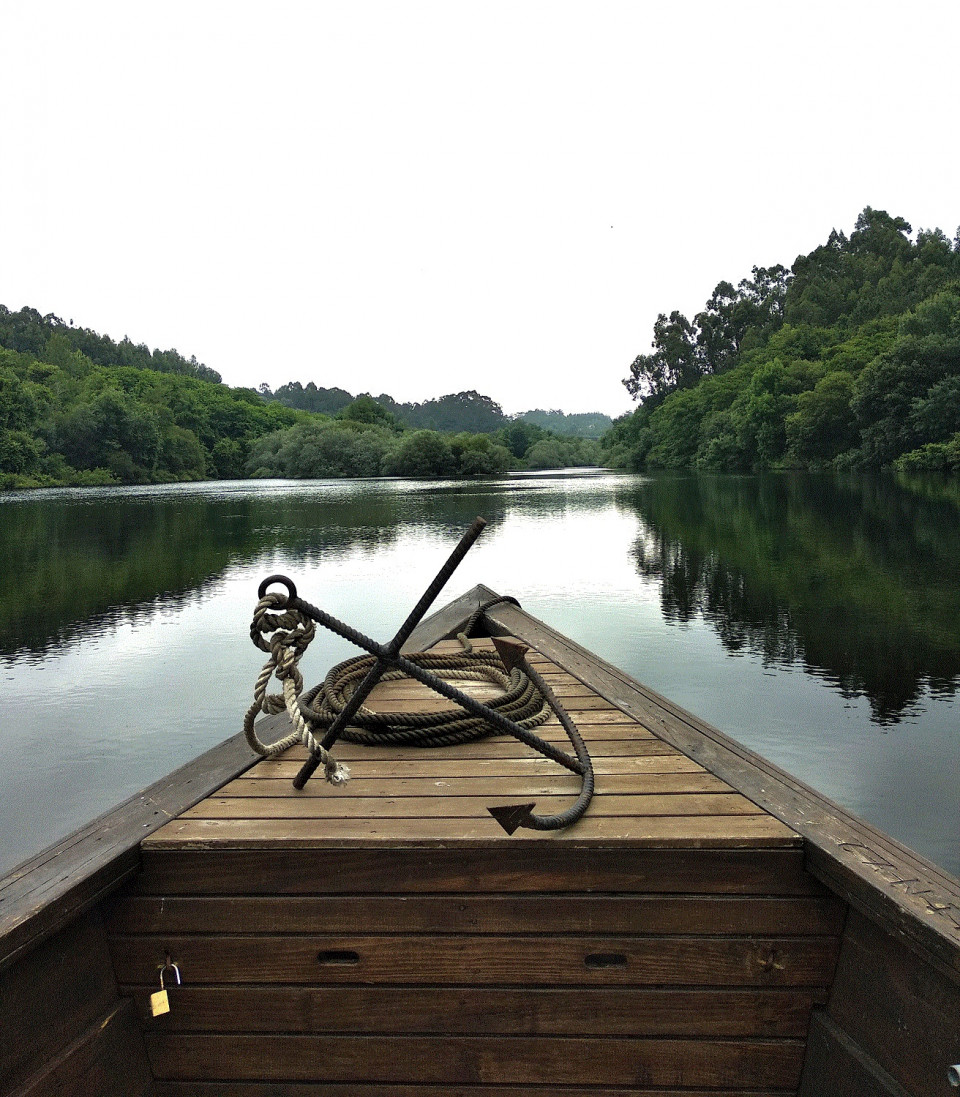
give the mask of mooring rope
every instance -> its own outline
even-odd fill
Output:
[[[310,754],[318,753],[328,781],[340,785],[349,778],[349,770],[320,745],[318,734],[331,727],[357,687],[377,661],[375,656],[366,655],[348,659],[331,668],[323,682],[305,693],[298,663],[315,635],[315,624],[308,616],[288,607],[286,593],[266,593],[256,606],[250,632],[254,645],[270,655],[256,682],[253,701],[244,718],[244,731],[251,748],[263,757],[275,757],[297,743],[302,743]],[[406,657],[417,666],[453,680],[487,681],[502,691],[492,698],[484,698],[484,704],[528,730],[548,721],[553,712],[543,694],[519,666],[506,673],[496,653],[475,649],[468,638],[485,610],[501,598],[479,607],[458,637],[463,649],[460,653],[416,653]],[[349,741],[370,745],[437,747],[476,740],[499,733],[490,723],[455,706],[431,713],[375,712],[362,704],[341,737]],[[263,743],[253,727],[259,713],[274,714],[287,710],[293,731],[273,743]],[[412,680],[399,669],[384,671],[379,681]],[[265,692],[273,675],[282,685],[283,695]]]

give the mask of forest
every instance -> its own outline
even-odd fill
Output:
[[[623,383],[639,404],[635,411],[617,420],[603,441],[608,465],[636,469],[760,470],[769,469],[851,470],[893,467],[906,472],[960,472],[960,231],[952,242],[940,229],[920,230],[912,240],[909,222],[867,206],[849,236],[833,230],[825,243],[790,266],[754,267],[750,279],[719,283],[702,310],[691,320],[678,311],[657,316],[650,352],[636,356]]]
[[[614,422],[599,413],[573,414],[543,408],[508,417],[495,400],[472,389],[416,403],[291,381],[277,387],[231,388],[196,358],[111,338],[27,307],[15,313],[0,304],[0,488],[272,477],[311,478],[367,476],[485,476],[526,469],[599,465],[634,470],[837,470],[895,468],[905,473],[960,473],[960,231],[952,241],[939,228],[914,231],[906,220],[866,206],[849,236],[834,229],[825,243],[787,266],[756,267],[736,285],[723,280],[691,320],[677,310],[657,316],[650,351],[635,356],[624,383],[638,407]]]
[[[0,304],[0,489],[69,485],[107,485],[257,477],[312,478],[368,476],[497,476],[511,469],[595,465],[602,459],[597,436],[611,421],[603,416],[564,416],[562,412],[526,413],[569,429],[561,434],[523,416],[509,418],[492,399],[471,390],[414,405],[398,403],[388,396],[374,397],[291,382],[272,392],[265,383],[258,390],[225,386],[215,371],[174,351],[153,351],[126,338],[120,342],[29,308],[14,312]]]

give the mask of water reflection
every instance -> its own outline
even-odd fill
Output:
[[[69,641],[97,635],[104,628],[147,620],[163,609],[177,608],[234,567],[279,554],[312,568],[344,558],[357,550],[373,553],[395,545],[402,531],[441,537],[454,544],[479,513],[494,527],[521,510],[525,516],[544,518],[587,513],[609,504],[609,490],[603,482],[538,476],[504,483],[415,483],[399,481],[268,482],[130,489],[36,492],[4,497],[0,511],[0,557],[6,564],[0,576],[0,657],[24,653],[43,654]]]
[[[561,476],[543,474],[494,482],[339,481],[238,483],[0,495],[0,658],[8,717],[0,744],[0,872],[238,730],[262,659],[247,636],[259,581],[277,570],[293,577],[305,598],[380,640],[389,638],[478,513],[491,524],[440,601],[480,582],[520,598],[527,610],[951,869],[958,870],[957,733],[953,696],[960,678],[960,491],[947,485],[807,476],[644,478],[623,475]],[[321,629],[303,671],[312,682],[357,649]]]
[[[267,483],[239,488],[151,489],[111,493],[102,491],[33,493],[5,499],[0,515],[0,557],[6,563],[0,577],[0,654],[41,653],[116,625],[149,619],[161,610],[178,607],[225,573],[226,569],[278,551],[307,565],[339,558],[359,549],[374,553],[395,542],[402,527],[418,527],[457,537],[476,515],[476,501],[467,493],[453,489],[444,498],[440,512],[426,493],[397,490],[397,485],[359,485],[353,482],[305,486]],[[502,492],[485,496],[484,507],[495,521],[505,513]]]
[[[640,574],[660,582],[662,611],[666,620],[683,623],[701,616],[713,626],[728,652],[753,651],[771,665],[801,664],[849,697],[866,696],[877,724],[890,725],[915,711],[922,695],[954,696],[960,675],[960,509],[949,494],[931,492],[929,483],[875,479],[780,475],[761,477],[665,477],[639,481],[616,492],[617,505],[637,515],[641,530],[631,550]]]

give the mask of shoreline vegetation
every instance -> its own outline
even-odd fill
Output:
[[[601,463],[600,436],[612,425],[610,417],[597,413],[572,414],[538,409],[509,418],[491,398],[470,390],[417,404],[400,404],[384,393],[378,397],[292,382],[273,391],[264,383],[258,390],[225,386],[216,372],[174,350],[159,352],[125,339],[119,343],[50,314],[43,316],[30,307],[13,312],[0,304],[0,490],[61,486],[102,486],[273,477],[300,479],[377,476],[444,477],[497,476],[511,470],[593,466]]]
[[[693,321],[676,311],[658,316],[650,352],[636,356],[623,383],[639,407],[614,421],[598,413],[573,414],[537,409],[511,418],[491,397],[469,390],[414,404],[292,381],[277,388],[231,388],[196,358],[111,338],[26,307],[15,313],[0,304],[0,490],[54,486],[139,484],[273,477],[299,479],[378,476],[443,477],[499,476],[511,470],[598,466],[631,470],[753,471],[794,469],[843,471],[894,468],[901,472],[960,473],[960,230],[952,241],[939,229],[913,231],[904,219],[866,207],[849,237],[834,229],[825,244],[786,266],[758,267],[736,285],[721,281]]]
[[[617,420],[603,443],[610,464],[637,470],[669,469],[744,471],[788,469],[847,471],[894,468],[901,472],[960,473],[960,229],[952,242],[940,229],[920,229],[912,240],[909,222],[866,206],[849,237],[834,229],[825,244],[785,266],[757,267],[736,286],[722,281],[692,321],[678,311],[658,315],[650,353],[637,355],[623,384],[640,404],[634,412]]]

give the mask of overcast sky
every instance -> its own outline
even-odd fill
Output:
[[[719,280],[740,281],[754,265],[790,264],[837,228],[849,232],[866,204],[954,235],[960,220],[960,98],[956,73],[960,12],[958,0],[754,2],[388,2],[356,0],[256,3],[7,0],[3,4],[0,302],[13,309],[27,305],[108,335],[196,356],[234,386],[299,381],[416,401],[476,388],[512,413],[535,407],[619,414],[633,406],[621,383],[635,354],[647,351],[658,311],[697,312]]]

